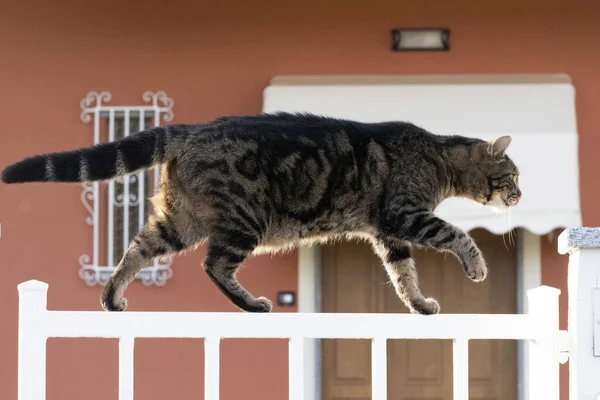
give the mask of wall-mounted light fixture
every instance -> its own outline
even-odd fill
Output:
[[[296,302],[296,295],[294,292],[290,291],[281,291],[277,293],[277,302],[279,306],[295,306]]]
[[[393,46],[393,51],[447,51],[450,49],[449,40],[450,30],[446,28],[408,28],[404,29],[396,29],[392,30]]]

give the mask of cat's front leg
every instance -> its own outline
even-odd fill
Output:
[[[467,276],[474,281],[478,282],[482,281],[486,278],[488,271],[485,260],[479,248],[470,236],[460,229],[439,218],[429,211],[424,210],[405,213],[395,218],[399,237],[413,244],[444,251],[449,251],[455,254],[461,263]]]
[[[420,225],[420,229],[410,240],[411,242],[435,249],[449,251],[455,254],[462,264],[465,272],[469,278],[476,282],[483,281],[487,276],[488,271],[485,260],[480,250],[474,241],[467,233],[439,218],[429,212],[424,212],[418,220],[412,222]]]
[[[418,276],[410,245],[406,242],[387,237],[379,237],[373,241],[374,248],[384,265],[388,276],[395,289],[398,296],[404,303],[412,313],[427,315],[435,314],[439,313],[440,309],[439,303],[433,298],[425,298],[421,292],[418,282]]]

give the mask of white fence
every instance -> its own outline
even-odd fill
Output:
[[[455,400],[468,400],[468,343],[470,339],[501,339],[524,340],[529,341],[529,400],[559,400],[559,364],[563,332],[559,331],[558,306],[559,289],[542,286],[528,291],[529,313],[517,315],[445,314],[430,316],[403,314],[335,314],[275,313],[265,314],[231,313],[149,312],[126,312],[122,313],[59,311],[51,311],[46,309],[48,284],[37,281],[28,281],[19,285],[19,343],[18,400],[45,400],[46,342],[49,337],[86,337],[119,338],[119,400],[133,400],[134,348],[135,338],[203,338],[205,345],[205,400],[218,400],[219,394],[220,339],[225,338],[289,338],[289,400],[308,400],[313,394],[305,396],[303,379],[304,338],[353,339],[372,339],[372,400],[387,400],[386,345],[387,339],[451,339],[454,343],[453,391]]]

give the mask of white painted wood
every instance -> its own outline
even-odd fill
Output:
[[[303,246],[298,249],[298,313],[317,313],[321,311],[319,306],[320,292],[320,281],[319,277],[321,265],[321,257],[320,246],[316,245],[312,246]],[[315,400],[320,400],[321,391],[319,389],[320,378],[321,376],[319,367],[320,355],[320,348],[316,339],[304,338],[304,392],[310,396],[315,396]]]
[[[519,267],[522,269],[522,291],[525,298],[522,304],[522,308],[521,312],[526,313],[528,312],[527,291],[538,287],[542,285],[541,236],[523,229],[521,230],[522,236],[519,240],[522,240],[522,249],[521,260],[519,260],[523,265]]]
[[[528,290],[535,288],[542,285],[541,237],[540,236],[525,229],[520,229],[517,236],[517,251],[518,255],[517,266],[518,273],[517,282],[518,291],[517,296],[518,313],[527,313],[528,309],[527,294]],[[529,400],[528,394],[529,392],[529,379],[528,375],[529,367],[528,343],[523,341],[518,341],[518,356],[519,362],[518,369],[519,381],[518,379],[519,400]]]
[[[120,339],[119,344],[119,400],[134,400],[134,338],[130,336],[125,336]]]
[[[205,346],[204,350],[205,354],[205,374],[204,387],[205,389],[204,400],[218,400],[220,391],[220,337],[210,336],[205,338]]]
[[[592,297],[593,319],[593,349],[595,357],[600,357],[600,288],[594,288],[592,291]]]
[[[19,301],[18,346],[18,400],[46,400],[46,346],[47,336],[42,327],[44,323],[44,318],[46,311],[48,284],[39,281],[31,280],[18,285]]]
[[[569,254],[568,277],[568,288],[569,292],[568,309],[569,350],[570,352],[569,371],[570,386],[569,393],[569,399],[594,399],[600,396],[600,357],[594,357],[594,329],[598,329],[597,321],[594,327],[594,302],[595,292],[600,286],[600,228],[570,228],[561,233],[559,237],[559,252],[563,254]]]
[[[304,338],[373,339],[372,366],[373,400],[382,400],[387,398],[386,339],[450,339],[455,341],[455,392],[459,399],[466,399],[468,394],[468,339],[525,339],[535,341],[534,351],[530,351],[532,375],[532,399],[558,400],[558,354],[560,350],[558,338],[558,290],[545,287],[530,290],[530,313],[520,315],[491,315],[447,314],[428,316],[405,314],[370,314],[271,313],[267,314],[239,313],[146,312],[109,313],[103,312],[46,311],[47,284],[35,281],[20,284],[19,347],[19,400],[43,400],[45,396],[45,342],[47,337],[120,337],[120,400],[131,400],[133,396],[133,369],[134,337],[186,338],[205,338],[205,400],[219,400],[219,344],[221,338],[290,338],[290,399],[312,398],[312,394],[304,395]]]
[[[467,339],[458,339],[453,341],[453,400],[469,400],[469,369],[468,365],[469,349],[469,343]]]
[[[528,373],[530,381],[528,387],[530,399],[559,400],[559,356],[560,350],[559,327],[559,301],[560,290],[545,286],[532,289],[528,292],[529,306],[529,314],[535,322],[538,331],[534,340],[529,342],[529,369]]]
[[[305,387],[304,380],[304,337],[293,336],[289,341],[289,400],[304,400],[305,396],[304,391]]]
[[[372,400],[387,400],[387,339],[384,337],[377,337],[372,340],[371,360],[372,377],[371,381],[372,389]]]
[[[117,338],[127,334],[135,337],[200,338],[211,336],[233,338],[288,338],[292,336],[300,336],[312,338],[325,338],[368,339],[385,334],[388,339],[535,339],[539,333],[535,320],[528,315],[506,314],[444,314],[429,316],[406,314],[373,314],[369,313],[327,314],[270,313],[266,314],[236,313],[156,312],[139,312],[111,313],[100,311],[87,312],[75,311],[48,311],[44,319],[49,323],[45,329],[48,337],[110,337]]]

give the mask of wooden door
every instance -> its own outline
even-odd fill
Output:
[[[438,298],[443,313],[516,313],[516,247],[509,243],[508,237],[496,236],[484,230],[477,230],[471,233],[488,261],[489,275],[484,282],[476,284],[468,279],[454,256],[433,251],[417,250],[415,254],[423,295]],[[322,288],[322,312],[381,312],[406,313],[407,309],[400,301],[388,281],[381,263],[367,244],[352,242],[323,247]],[[452,342],[445,340],[389,340],[388,345],[388,400],[452,400]],[[322,340],[322,400],[370,399],[371,387],[370,342],[366,340]],[[478,340],[469,342],[470,399],[517,400],[517,346],[515,341]]]

